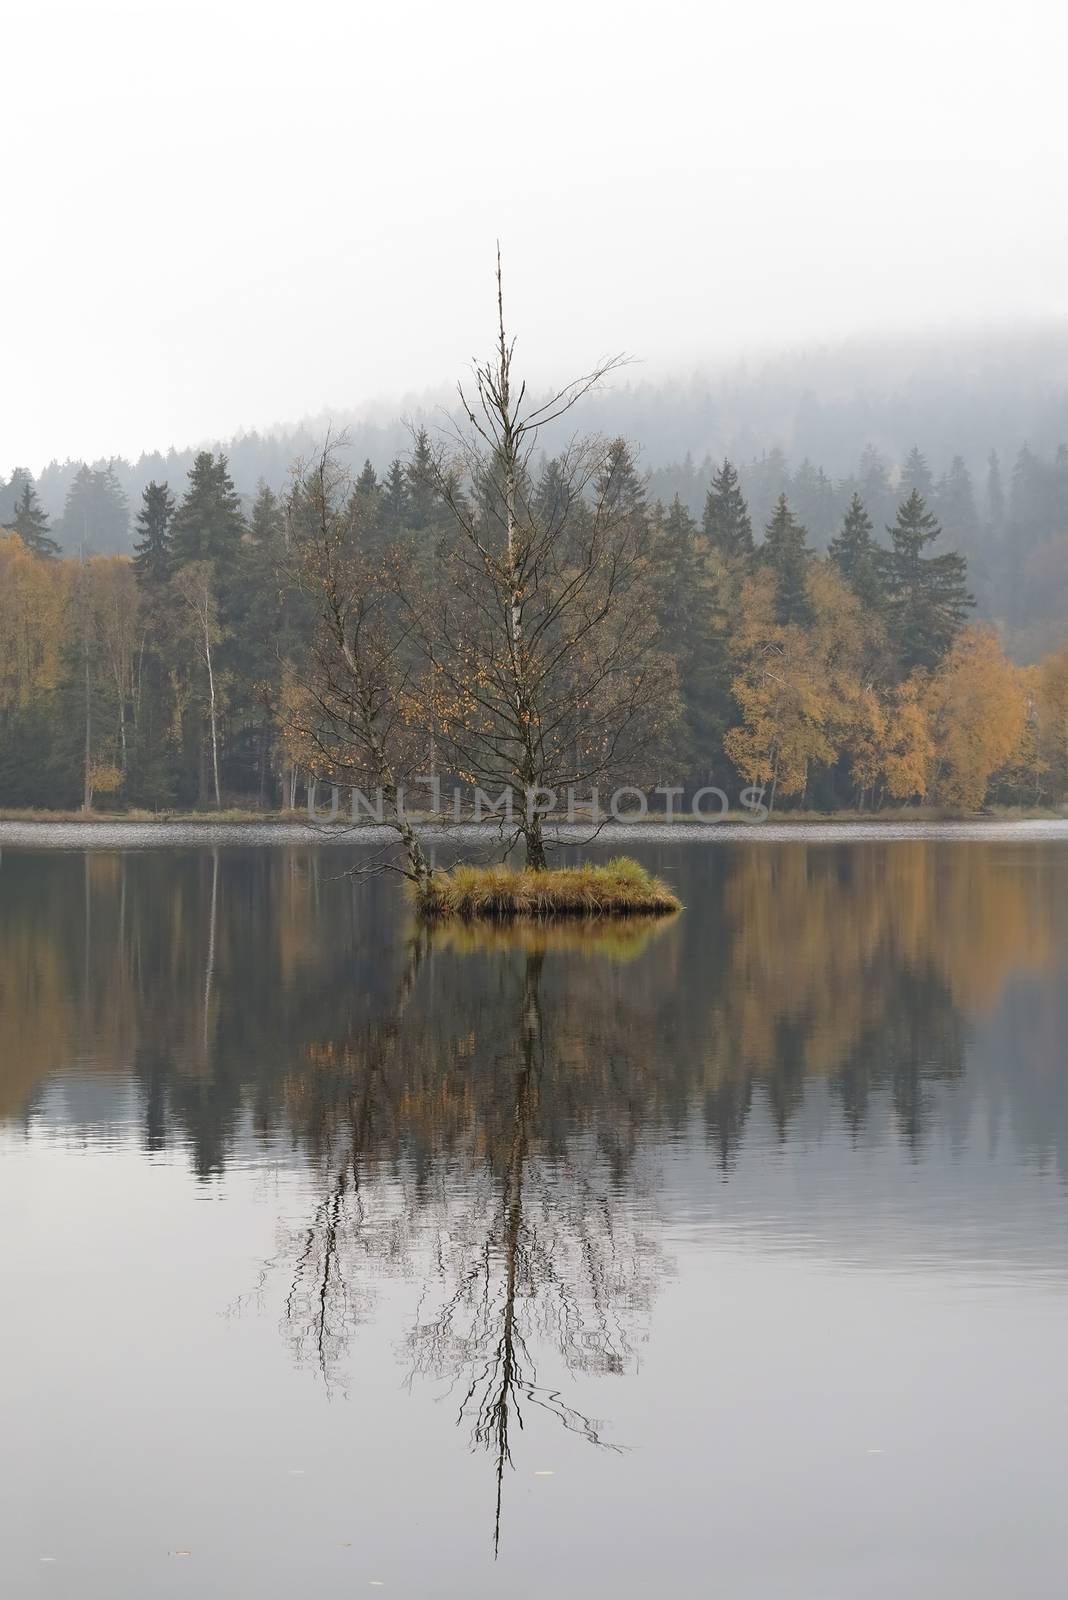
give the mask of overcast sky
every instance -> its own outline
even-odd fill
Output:
[[[852,333],[1068,314],[1066,27],[1062,4],[973,0],[721,3],[459,0],[366,6],[355,0],[179,0],[6,0],[3,25],[2,163],[5,220],[0,383],[0,468],[178,445],[382,398],[392,402],[450,379],[491,337],[493,240],[502,238],[510,309],[528,371],[539,381],[625,348],[660,373],[731,354]]]

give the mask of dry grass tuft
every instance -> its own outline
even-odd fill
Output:
[[[428,918],[495,919],[525,918],[662,916],[681,910],[681,903],[670,887],[631,859],[619,857],[601,866],[564,867],[539,873],[502,866],[482,867],[458,866],[448,872],[435,873],[428,891],[416,895],[417,908]]]

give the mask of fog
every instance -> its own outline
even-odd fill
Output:
[[[311,0],[302,6],[235,0],[93,4],[16,0],[5,12],[3,332],[0,469],[176,446],[379,402],[389,411],[449,380],[490,338],[493,242],[503,240],[509,305],[527,369],[538,383],[621,349],[636,356],[639,381],[857,335],[881,338],[1040,322],[1068,315],[1063,10],[1053,3],[866,6],[559,4],[506,8],[476,0],[385,9]]]

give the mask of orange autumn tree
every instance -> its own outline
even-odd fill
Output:
[[[923,674],[913,674],[901,683],[885,688],[870,683],[863,688],[858,704],[858,714],[850,746],[851,759],[850,772],[860,796],[869,795],[876,806],[885,798],[903,801],[925,798],[933,750],[927,713],[923,700],[925,681]]]
[[[813,562],[804,575],[810,623],[781,623],[777,618],[775,579],[770,571],[760,571],[742,586],[734,643],[737,668],[731,688],[743,720],[725,735],[724,746],[731,760],[749,782],[767,787],[772,807],[777,795],[804,795],[813,768],[833,764],[865,715],[864,684],[874,655],[881,647],[881,636],[850,587],[828,565]]]
[[[984,804],[994,774],[1016,758],[1027,726],[1027,700],[1021,670],[1008,660],[992,627],[977,624],[964,630],[926,688],[924,699],[934,750],[930,788],[941,803],[973,810]]]
[[[69,598],[69,571],[66,564],[44,561],[34,557],[17,534],[0,534],[0,714],[26,710],[57,687],[62,671],[63,622]]]
[[[1054,790],[1063,793],[1068,784],[1068,645],[1046,656],[1033,671],[1035,742],[1043,773],[1048,773]]]

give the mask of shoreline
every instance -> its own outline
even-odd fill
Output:
[[[608,824],[598,830],[580,824],[546,825],[546,842],[570,851],[637,850],[647,847],[738,847],[752,843],[829,845],[865,842],[889,845],[904,842],[937,841],[952,843],[1011,841],[1068,843],[1068,817],[1017,814],[959,819],[846,819],[681,821]],[[283,819],[221,820],[200,816],[195,820],[105,818],[0,820],[0,850],[89,851],[146,851],[172,849],[301,847],[334,849],[347,846],[355,852],[368,845],[378,850],[397,842],[392,829],[375,824],[358,826]],[[416,831],[429,848],[442,851],[442,864],[451,863],[453,849],[479,846],[483,863],[507,853],[499,831],[488,822],[443,826],[415,821]]]

